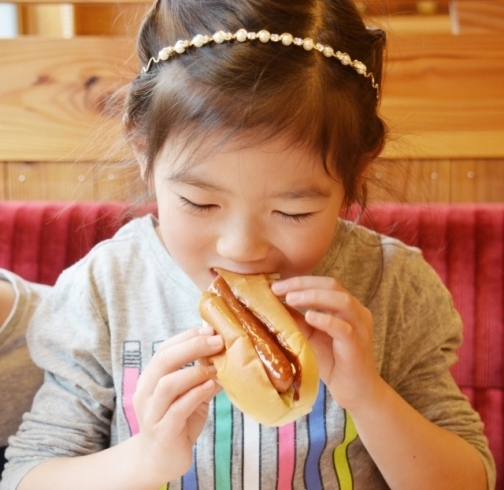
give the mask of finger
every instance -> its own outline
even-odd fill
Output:
[[[160,344],[155,352],[159,352],[185,341],[200,335],[206,336],[210,336],[216,334],[212,327],[206,326],[201,328],[194,328],[188,329],[176,335],[169,338]]]
[[[289,292],[286,297],[286,303],[291,306],[296,308],[317,310],[332,314],[334,316],[352,325],[362,334],[361,330],[367,330],[369,323],[369,316],[366,309],[356,298],[346,291],[338,291],[323,289],[308,289],[306,290]]]
[[[161,378],[166,375],[174,372],[184,366],[202,358],[218,353],[224,347],[223,338],[219,335],[190,335],[181,342],[166,346],[162,349],[158,350],[145,370],[140,377],[137,391],[139,391],[145,396],[152,394]]]
[[[276,281],[272,283],[271,288],[274,294],[278,296],[284,296],[290,292],[308,289],[325,289],[337,291],[346,291],[344,287],[334,278],[326,276],[298,276],[282,280]]]
[[[194,414],[198,411],[204,411],[205,418],[208,413],[208,407],[210,400],[218,394],[223,388],[211,378],[203,383],[196,386],[182,395],[171,405],[169,410],[165,414],[160,424],[166,424],[165,427],[170,434],[178,431],[186,425]]]
[[[356,334],[354,329],[351,324],[330,314],[313,310],[308,310],[305,315],[305,319],[307,323],[316,329],[325,333],[338,342],[344,342],[346,343],[353,340]]]
[[[146,419],[152,423],[156,423],[163,418],[166,413],[177,400],[196,387],[211,381],[215,382],[216,372],[214,366],[202,366],[198,365],[181,369],[176,372],[167,375],[160,379],[149,403],[149,409],[146,414]]]

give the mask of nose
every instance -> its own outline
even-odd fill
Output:
[[[267,258],[271,246],[265,234],[262,226],[249,222],[242,221],[229,226],[221,231],[220,235],[217,240],[216,248],[219,255],[231,261],[243,264],[252,262],[257,263]]]

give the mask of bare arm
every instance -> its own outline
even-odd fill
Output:
[[[140,429],[139,433],[116,446],[84,456],[54,458],[44,461],[27,473],[18,486],[18,490],[26,490],[34,488],[41,490],[66,490],[70,488],[77,490],[108,490],[118,488],[125,490],[156,490],[166,483],[181,476],[189,470],[192,462],[192,448],[206,421],[210,400],[222,389],[215,381],[215,369],[211,366],[195,365],[181,369],[186,364],[220,351],[223,346],[222,337],[213,335],[213,329],[204,328],[199,330],[188,330],[164,342],[140,377],[133,402]]]
[[[34,468],[22,479],[19,485],[19,490],[26,490],[35,488],[61,490],[68,489],[70,485],[74,490],[109,490],[113,488],[120,488],[124,490],[154,490],[162,486],[162,481],[156,481],[155,474],[149,471],[139,447],[138,437],[135,436],[121,444],[103,451],[85,456],[70,458],[59,458],[47,460]]]
[[[466,441],[455,434],[436,425],[425,418],[412,407],[380,378],[376,386],[376,391],[365,403],[361,403],[352,410],[351,414],[361,439],[389,485],[392,489],[411,490],[421,489],[450,490],[454,488],[472,490],[483,490],[487,488],[485,468],[478,452]],[[366,410],[365,405],[370,403],[374,410]]]
[[[300,324],[316,352],[322,379],[336,402],[351,414],[362,442],[392,490],[446,490],[456,488],[460,490],[483,490],[487,488],[484,464],[476,449],[458,435],[432,423],[410,405],[380,377],[375,365],[373,351],[373,323],[370,311],[344,289],[339,283],[328,277],[302,277],[289,279],[273,285],[274,293],[285,295],[288,306],[306,309],[305,322],[300,317]]]

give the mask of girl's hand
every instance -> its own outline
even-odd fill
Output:
[[[171,338],[160,346],[140,378],[133,400],[134,407],[139,425],[138,439],[143,462],[154,475],[159,475],[159,482],[169,481],[182,475],[190,469],[193,455],[193,445],[203,429],[208,413],[209,402],[221,389],[215,379],[215,368],[197,363],[191,366],[185,366],[204,357],[218,353],[224,346],[222,338],[209,327],[199,329],[189,330]]]
[[[326,384],[332,396],[339,405],[349,410],[364,403],[370,403],[377,394],[376,391],[382,384],[374,362],[373,347],[373,323],[370,311],[365,307],[333,278],[327,277],[306,276],[291,278],[273,283],[272,290],[276,295],[285,297],[288,307],[306,310],[304,317],[298,312],[292,312],[316,353],[322,381]]]

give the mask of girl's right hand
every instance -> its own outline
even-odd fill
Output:
[[[151,471],[153,477],[158,474],[161,484],[185,474],[190,468],[193,455],[193,445],[203,429],[208,413],[209,402],[221,389],[216,380],[214,367],[196,363],[190,366],[185,366],[204,357],[218,353],[224,346],[222,337],[214,332],[210,326],[186,331],[165,341],[158,349],[140,378],[133,400],[134,407],[139,426],[139,433],[137,439],[142,460],[145,466],[141,471]]]

